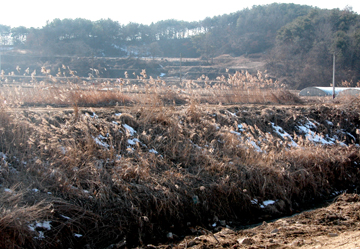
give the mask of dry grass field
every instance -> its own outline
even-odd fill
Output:
[[[30,83],[6,82],[4,74],[0,90],[0,199],[0,248],[114,248],[144,246],[150,244],[175,243],[190,234],[205,230],[211,234],[221,227],[236,228],[261,221],[296,213],[311,205],[336,196],[344,191],[353,192],[359,187],[359,171],[360,159],[358,133],[359,125],[360,99],[353,97],[344,97],[334,100],[302,99],[263,73],[252,75],[245,71],[222,76],[211,82],[204,76],[195,81],[172,84],[146,76],[145,69],[134,82],[127,79],[127,75],[114,81],[80,81],[76,76],[59,79],[46,73],[44,68],[45,79],[38,81],[35,77]],[[234,246],[230,242],[221,246]]]

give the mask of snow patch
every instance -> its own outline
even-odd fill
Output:
[[[259,146],[253,141],[249,140],[249,142],[248,140],[249,144],[253,145],[252,146],[255,150],[255,151],[259,152],[263,152]]]
[[[241,135],[241,133],[234,131],[230,131],[230,133],[234,134],[240,137]]]
[[[277,134],[281,136],[281,137],[285,139],[287,138],[291,141],[290,146],[294,147],[298,147],[298,145],[289,134],[285,131],[279,126],[277,126],[273,123],[271,123],[273,128]]]
[[[132,138],[134,139],[129,139],[127,140],[128,144],[132,145],[136,145],[137,142],[141,143],[140,142],[140,140],[136,138]]]
[[[62,154],[65,155],[67,151],[67,149],[65,147],[61,146],[60,149]]]
[[[305,134],[305,138],[309,141],[313,142],[314,143],[319,143],[325,145],[334,145],[335,143],[335,139],[330,139],[327,134],[327,141],[324,137],[317,134],[313,131],[310,129],[316,129],[316,125],[312,122],[308,120],[304,125],[301,125],[297,126],[297,128],[301,133]],[[328,141],[329,140],[331,141]]]
[[[41,239],[40,240],[45,238],[44,231],[38,231],[38,229],[46,230],[50,231],[51,229],[51,221],[47,221],[39,222],[36,221],[35,223],[28,225],[29,229],[34,232],[36,231],[38,234],[38,236],[33,238],[37,239]]]
[[[6,154],[2,152],[0,152],[0,160],[1,158],[5,161],[7,158]]]
[[[134,128],[126,124],[123,124],[123,126],[129,134],[131,136],[133,136],[136,132]]]
[[[265,208],[266,206],[274,204],[276,202],[273,200],[266,200],[261,203],[263,204],[260,204],[260,208]],[[256,199],[252,199],[251,202],[252,204],[257,205],[259,204],[259,201]]]
[[[14,193],[13,192],[11,189],[7,188],[6,189],[5,187],[4,192],[10,193]]]
[[[245,131],[244,126],[243,124],[240,124],[239,123],[238,128],[240,132],[244,132]]]
[[[61,217],[67,220],[71,220],[71,218],[67,216],[63,215],[60,214]]]
[[[97,145],[107,148],[111,147],[105,142],[101,141],[101,139],[107,139],[101,135],[99,135],[99,136],[95,138],[93,137],[94,140],[96,144],[99,144]]]
[[[226,111],[230,116],[237,117],[236,114],[229,111]]]
[[[158,154],[158,152],[156,150],[152,149],[150,149],[149,152],[151,153]]]
[[[98,117],[95,113],[94,111],[92,115],[89,116],[92,118],[98,118]]]
[[[251,203],[255,205],[258,204],[258,200],[256,199],[254,199],[250,201]]]
[[[274,204],[276,202],[273,200],[268,200],[264,201],[262,205],[260,205],[261,208],[265,208],[266,206]]]

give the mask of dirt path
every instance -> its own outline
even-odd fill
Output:
[[[292,217],[280,219],[269,223],[263,222],[263,224],[253,228],[244,230],[237,231],[224,227],[216,227],[221,231],[213,232],[199,228],[194,231],[197,235],[189,236],[185,237],[182,241],[173,245],[178,248],[247,248],[251,249],[264,248],[308,248],[338,248],[355,249],[360,248],[360,196],[355,194],[342,194],[332,204],[327,207],[301,213]],[[168,248],[170,245],[163,245],[162,248]]]

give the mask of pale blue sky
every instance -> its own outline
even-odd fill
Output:
[[[260,5],[269,4],[274,2],[283,3],[293,3],[314,6],[321,8],[331,9],[336,8],[343,9],[347,6],[352,6],[355,12],[360,13],[360,0],[342,0],[344,1],[324,0],[319,1],[311,0],[298,0],[288,1],[280,0],[276,1],[266,0],[254,0],[250,1],[236,0],[207,1],[199,0],[183,0],[179,1],[159,0],[120,0],[116,1],[112,0],[93,1],[73,0],[50,1],[48,0],[2,0],[0,4],[0,24],[7,25],[13,27],[23,26],[28,27],[42,27],[46,25],[46,20],[51,21],[56,18],[64,19],[65,18],[83,18],[94,21],[104,18],[105,19],[109,18],[122,24],[127,24],[130,22],[135,22],[145,24],[149,24],[160,20],[173,19],[188,21],[198,21],[208,17],[219,15],[232,13],[254,5]]]

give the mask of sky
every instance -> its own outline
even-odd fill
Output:
[[[277,0],[254,0],[250,1],[236,0],[223,0],[219,1],[197,0],[180,0],[176,1],[164,0],[103,0],[99,1],[69,0],[54,1],[44,0],[2,0],[0,4],[0,24],[15,27],[24,26],[28,28],[32,27],[36,28],[40,28],[46,25],[47,21],[51,22],[55,18],[63,19],[68,18],[82,18],[94,21],[102,19],[111,19],[125,25],[131,22],[146,24],[156,23],[157,21],[171,19],[187,21],[197,21],[205,19],[207,17],[213,17],[218,15],[229,14],[246,8],[250,8],[254,5],[263,5],[270,4],[274,2],[281,3],[292,3],[317,7],[324,9],[331,9],[336,8],[343,9],[347,6],[351,6],[356,13],[360,14],[360,0],[344,0],[340,1],[330,0],[295,0],[291,1]]]

